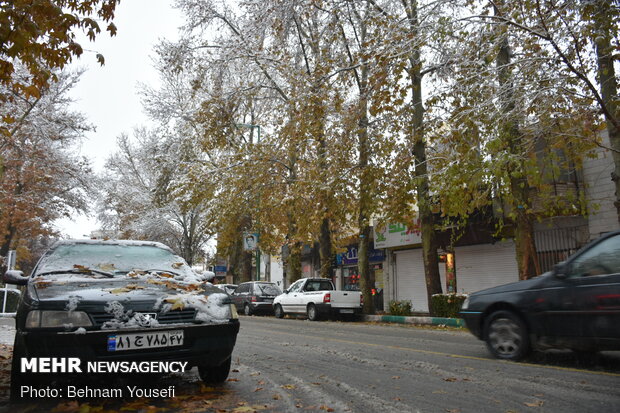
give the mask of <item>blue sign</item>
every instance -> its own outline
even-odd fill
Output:
[[[217,265],[215,266],[214,267],[214,272],[218,273],[219,272],[226,272],[227,270],[227,266],[223,265]]]
[[[356,265],[358,262],[358,246],[349,246],[346,253],[338,254],[337,257],[337,265]],[[385,259],[385,254],[384,250],[380,249],[371,249],[369,256],[369,262],[383,262]]]

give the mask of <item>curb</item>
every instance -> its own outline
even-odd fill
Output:
[[[420,316],[403,316],[381,315],[362,315],[362,320],[364,321],[389,323],[408,324],[444,326],[459,327],[464,327],[465,325],[463,319],[457,318],[426,317]]]

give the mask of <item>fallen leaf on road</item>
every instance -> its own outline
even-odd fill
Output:
[[[323,410],[329,412],[334,412],[334,409],[330,407],[323,405],[321,407],[320,405],[320,410]]]
[[[274,394],[276,395],[273,395],[272,399],[275,400],[280,400],[281,398],[282,397],[278,394]]]
[[[450,382],[454,382],[458,381],[458,379],[453,377],[448,377],[450,378],[445,378],[444,381]]]
[[[230,378],[226,381],[231,382],[237,382],[240,380],[235,378],[234,378]]]
[[[292,384],[288,384],[280,386],[285,389],[296,389],[296,386]]]
[[[254,407],[248,406],[244,406],[242,407],[236,408],[232,410],[232,413],[257,413],[258,410]]]
[[[79,402],[75,401],[70,401],[72,402],[67,402],[58,404],[53,410],[52,408],[52,412],[57,413],[71,412],[75,412],[79,411]]]
[[[542,407],[544,403],[544,401],[540,400],[530,403],[526,402],[524,402],[525,405],[529,407]]]
[[[392,379],[400,379],[400,376],[393,376]]]
[[[254,392],[257,392],[263,390],[263,388],[261,387],[259,387],[255,389]]]
[[[462,411],[458,408],[454,409],[446,409],[446,412],[451,413],[459,413]]]
[[[130,291],[128,288],[122,287],[120,288],[119,288],[108,290],[111,294],[120,294],[125,293]]]

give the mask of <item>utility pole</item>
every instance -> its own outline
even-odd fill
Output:
[[[257,222],[257,230],[256,228],[257,233],[256,260],[256,280],[260,282],[260,264],[261,260],[260,241],[260,226]],[[260,143],[261,135],[261,129],[260,125],[248,124],[237,124],[234,126],[248,128],[252,131],[255,127],[257,130],[257,144]],[[258,195],[260,203],[260,191]]]

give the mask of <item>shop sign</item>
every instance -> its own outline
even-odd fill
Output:
[[[349,246],[346,253],[339,254],[337,258],[337,265],[357,265],[358,261],[358,246]],[[383,262],[385,258],[384,250],[371,249],[369,257],[369,262]]]
[[[420,229],[418,225],[410,229],[407,225],[397,223],[395,224],[381,224],[373,226],[374,236],[374,245],[375,249],[396,247],[408,245],[419,244],[422,242]]]

